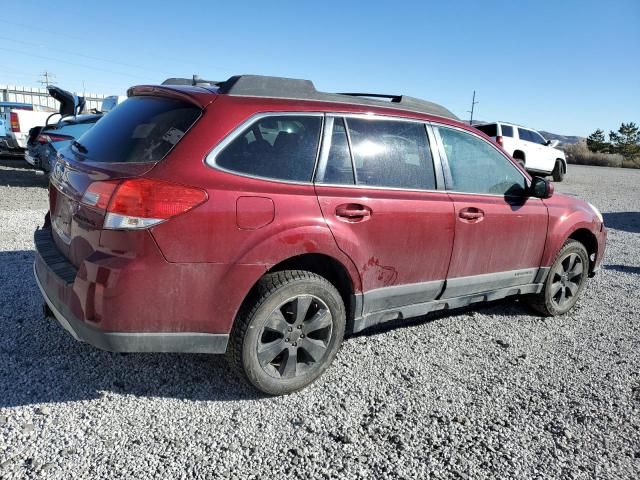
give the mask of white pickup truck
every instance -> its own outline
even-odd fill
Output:
[[[554,181],[558,182],[562,181],[567,172],[567,163],[565,155],[562,150],[555,148],[558,144],[558,140],[548,141],[538,132],[532,129],[514,124],[503,122],[494,122],[473,125],[492,139],[497,143],[528,171],[533,174],[544,175],[552,175]]]
[[[8,102],[0,102],[0,151],[13,152],[24,150],[26,147],[29,130],[34,127],[46,124],[47,119],[53,114],[57,113],[50,108],[31,104]]]

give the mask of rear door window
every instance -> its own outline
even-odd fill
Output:
[[[307,182],[311,180],[316,159],[322,123],[322,116],[298,115],[280,115],[265,117],[257,120],[238,135],[215,156],[215,164],[223,169],[238,173],[280,180]]]
[[[481,131],[490,137],[494,137],[498,136],[497,131],[497,124],[490,124],[486,125],[479,125],[475,126],[475,128]]]
[[[425,125],[417,122],[353,118],[347,118],[346,123],[351,143],[351,151],[356,172],[356,182],[360,185],[414,189],[434,190],[436,188],[434,168]]]
[[[121,163],[154,163],[163,159],[180,140],[200,116],[201,109],[189,103],[163,97],[140,96],[129,98],[110,112],[78,139],[72,148],[92,162]]]
[[[530,131],[522,128],[518,128],[518,133],[520,140],[528,141],[533,143],[533,139]]]
[[[502,125],[501,128],[501,132],[503,137],[513,137],[513,128],[512,126]]]

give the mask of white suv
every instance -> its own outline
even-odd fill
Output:
[[[501,146],[519,163],[528,171],[533,174],[552,175],[554,181],[558,182],[562,181],[567,171],[567,162],[563,151],[555,148],[558,144],[557,140],[546,140],[541,134],[534,130],[513,124],[502,122],[473,125],[478,129],[490,137]]]

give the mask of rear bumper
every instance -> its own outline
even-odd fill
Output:
[[[62,327],[76,339],[90,344],[103,350],[115,352],[170,352],[193,353],[225,353],[229,335],[208,333],[190,332],[122,332],[104,331],[76,317],[68,306],[69,293],[72,288],[76,272],[74,268],[57,249],[49,229],[42,229],[35,232],[36,256],[34,264],[34,273],[35,279],[45,301]]]
[[[0,137],[0,148],[4,149],[5,150],[15,150],[19,148],[19,146],[16,142],[14,138],[11,136],[2,136],[4,137]]]

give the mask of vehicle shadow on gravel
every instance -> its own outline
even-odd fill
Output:
[[[53,403],[95,399],[115,395],[128,395],[210,401],[226,401],[256,399],[263,397],[241,381],[230,369],[223,355],[185,354],[123,354],[106,352],[76,341],[53,319],[46,319],[41,311],[42,299],[33,276],[34,251],[2,251],[0,255],[0,284],[4,290],[0,300],[0,408],[45,403]]]
[[[604,265],[604,270],[611,270],[620,272],[625,273],[640,275],[640,266],[634,266],[624,265],[613,264],[609,265]]]
[[[48,187],[48,178],[41,172],[37,170],[23,160],[25,159],[16,158],[8,159],[2,158],[0,161],[0,185],[14,187]]]
[[[612,212],[608,213],[603,213],[604,223],[607,228],[624,231],[632,233],[640,233],[640,212]]]

